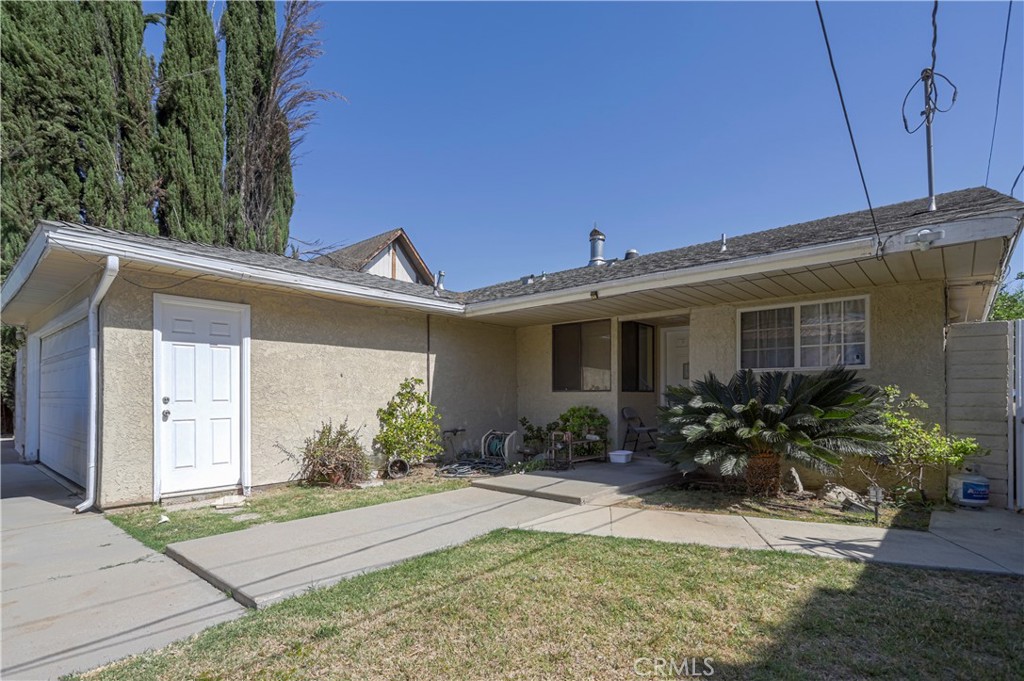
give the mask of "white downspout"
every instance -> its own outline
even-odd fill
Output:
[[[115,256],[107,256],[105,269],[97,286],[89,300],[88,315],[89,350],[89,396],[87,434],[87,464],[85,500],[74,509],[75,514],[89,510],[95,505],[97,480],[98,442],[98,409],[99,391],[98,368],[98,307],[117,275],[119,268],[119,259]]]

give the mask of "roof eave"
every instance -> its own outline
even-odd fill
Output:
[[[75,232],[50,223],[35,233],[30,243],[38,238],[45,245],[84,254],[103,255],[117,255],[128,261],[168,267],[200,274],[208,274],[245,283],[270,285],[351,300],[437,313],[462,314],[464,307],[462,303],[439,299],[435,300],[399,292],[272,269],[204,255],[186,254],[144,244],[130,243],[104,235]],[[17,269],[32,259],[23,257],[7,279],[12,279]],[[8,286],[5,280],[3,291],[5,306],[8,300]],[[28,278],[27,274],[14,283],[19,289]],[[39,252],[32,264],[32,268],[43,253]]]
[[[683,286],[703,283],[710,280],[758,274],[770,269],[786,269],[810,266],[835,261],[869,257],[877,253],[879,239],[872,235],[731,260],[582,285],[546,292],[532,293],[486,301],[466,303],[466,316],[470,318],[523,310],[544,306],[586,301],[595,297],[611,297],[657,287]],[[918,245],[905,243],[901,237],[927,229],[937,229],[956,224],[959,232],[943,239],[942,245],[947,246],[990,238],[1011,238],[1020,233],[1023,209],[1009,209],[965,219],[940,222],[881,234],[885,254],[914,250]]]

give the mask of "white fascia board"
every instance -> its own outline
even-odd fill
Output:
[[[180,253],[142,244],[128,244],[115,238],[91,234],[87,235],[66,231],[55,230],[49,233],[49,239],[55,246],[76,252],[100,255],[116,255],[128,261],[141,262],[246,282],[280,286],[308,292],[442,313],[460,314],[464,311],[461,303],[439,300],[435,301],[403,293],[264,268],[212,257]]]
[[[883,255],[897,252],[918,250],[919,244],[915,243],[905,244],[904,237],[916,234],[926,229],[934,231],[944,230],[943,236],[930,244],[932,248],[945,247],[996,238],[1008,238],[1015,239],[1020,230],[1023,210],[1003,211],[967,219],[923,225],[883,235]]]
[[[34,231],[22,254],[3,282],[2,289],[0,289],[0,311],[4,310],[25,284],[38,263],[45,254],[49,247],[45,228],[41,227]]]
[[[864,237],[853,240],[807,247],[786,251],[691,267],[681,270],[673,270],[585,285],[544,293],[523,295],[513,298],[467,304],[466,316],[471,317],[513,311],[535,307],[591,300],[591,292],[598,291],[599,299],[656,288],[699,284],[707,281],[762,273],[769,270],[795,268],[837,260],[867,257],[875,254],[875,237]]]
[[[466,304],[466,317],[474,317],[565,303],[582,302],[592,299],[591,293],[595,291],[603,298],[660,287],[693,285],[715,280],[763,273],[768,270],[789,269],[875,256],[878,240],[871,236],[835,243],[812,246],[728,261],[579,286],[545,293],[529,294],[504,299]],[[955,226],[955,230],[949,230],[932,247],[949,246],[992,238],[1011,237],[1019,232],[1022,210],[1010,210],[963,220],[942,222],[882,234],[883,253],[917,250],[917,244],[904,244],[903,235],[915,234],[923,229],[945,229]]]

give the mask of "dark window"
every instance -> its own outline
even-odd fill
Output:
[[[654,327],[636,322],[623,322],[621,329],[621,342],[622,392],[654,392]]]
[[[611,389],[611,364],[610,353],[611,345],[609,320],[592,322],[552,326],[552,391],[606,391]]]

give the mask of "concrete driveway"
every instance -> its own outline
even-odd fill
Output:
[[[8,441],[4,441],[4,462],[0,467],[0,540],[2,551],[2,653],[0,675],[3,679],[47,679],[78,671],[84,671],[126,656],[157,648],[244,613],[243,607],[181,566],[140,544],[97,513],[74,515],[71,510],[81,500],[33,466],[13,462]]]

